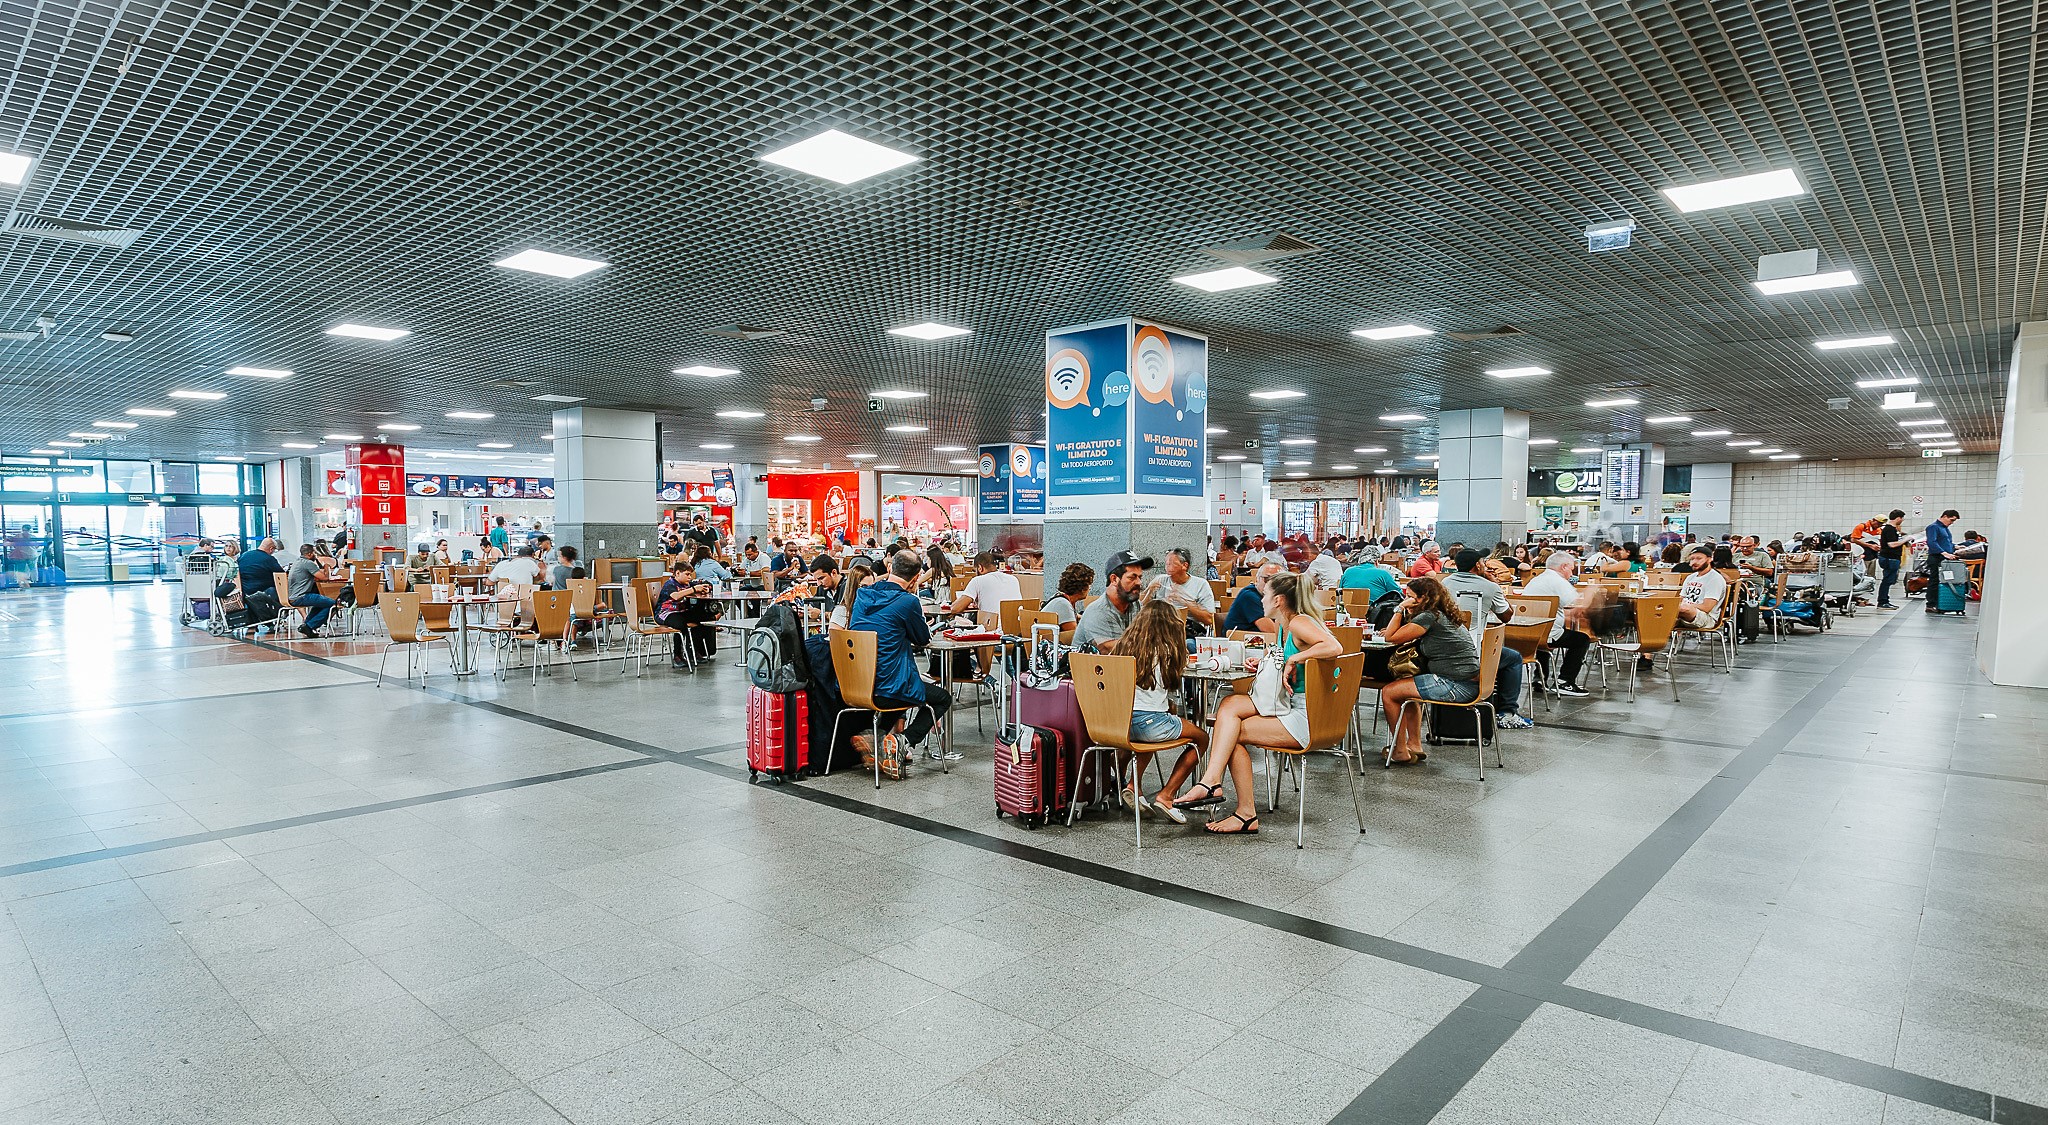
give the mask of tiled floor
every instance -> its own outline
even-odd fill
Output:
[[[1425,768],[1362,777],[1368,832],[1358,835],[1335,761],[1311,764],[1306,850],[1292,847],[1292,792],[1257,839],[1219,840],[1153,821],[1137,853],[1126,821],[1029,832],[993,816],[985,736],[963,715],[964,764],[882,789],[856,774],[782,788],[748,786],[739,762],[743,676],[728,658],[692,675],[584,662],[580,676],[372,686],[377,646],[336,640],[267,648],[218,642],[171,620],[169,587],[11,595],[0,603],[0,902],[0,1122],[372,1123],[998,1121],[1874,1123],[2033,1120],[2048,1101],[2048,802],[2047,694],[1990,688],[1973,671],[1974,621],[1859,615],[1828,635],[1746,647],[1735,676],[1688,670],[1682,704],[1653,689],[1563,707],[1507,741],[1507,767],[1476,781],[1469,751],[1445,746]]]

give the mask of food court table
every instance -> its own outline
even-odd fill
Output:
[[[953,683],[953,661],[947,657],[953,652],[968,652],[997,647],[1002,643],[1000,637],[981,640],[955,640],[941,636],[933,636],[927,646],[927,651],[940,655],[939,661],[940,685],[950,701]],[[941,749],[942,772],[949,772],[953,743],[952,710],[949,706],[947,715],[941,719]]]
[[[518,604],[517,598],[501,598],[494,595],[458,595],[444,598],[427,597],[421,600],[422,607],[449,608],[455,641],[451,648],[451,673],[458,678],[475,675],[477,670],[471,657],[469,645],[469,608],[474,607]]]

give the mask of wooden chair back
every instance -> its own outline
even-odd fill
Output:
[[[1645,589],[1675,589],[1683,585],[1686,573],[1665,569],[1657,569],[1644,572]]]
[[[1528,616],[1550,618],[1555,618],[1559,611],[1560,599],[1553,595],[1531,595],[1524,593],[1507,593],[1506,598],[1516,616]]]
[[[1304,701],[1308,716],[1309,738],[1308,751],[1335,748],[1347,738],[1359,695],[1365,656],[1362,652],[1352,652],[1339,658],[1311,660],[1304,663]]]
[[[1231,588],[1227,581],[1219,579],[1210,579],[1209,583],[1214,597],[1220,607],[1230,600]]]
[[[1036,610],[1036,603],[1026,599],[1004,600],[999,603],[998,626],[1003,634],[1009,636],[1022,636],[1027,634],[1020,628],[1021,613]]]
[[[1675,594],[1637,597],[1634,601],[1637,641],[1643,654],[1661,651],[1667,647],[1678,623],[1680,598]]]
[[[625,622],[628,628],[639,628],[649,612],[645,604],[646,595],[638,583],[627,583],[623,592]]]
[[[431,582],[436,585],[449,585],[452,581],[454,572],[452,566],[442,565],[430,566]]]
[[[638,594],[640,607],[639,618],[651,618],[654,614],[661,587],[666,580],[665,576],[651,578],[641,577],[628,580],[629,592]]]
[[[547,641],[569,639],[574,596],[568,591],[537,590],[530,595],[531,620],[539,636]]]
[[[1072,683],[1090,740],[1098,745],[1131,750],[1129,731],[1135,692],[1135,660],[1127,656],[1085,655],[1076,653],[1070,659]]]
[[[597,580],[590,578],[567,580],[567,591],[571,596],[571,613],[579,620],[589,620],[596,614],[597,598]]]
[[[1328,625],[1328,629],[1346,654],[1361,651],[1364,637],[1364,626],[1350,626]]]
[[[367,568],[357,568],[352,574],[351,585],[354,590],[357,606],[363,609],[371,608],[377,604],[382,590],[382,576],[374,570]]]
[[[1338,592],[1343,607],[1348,614],[1356,618],[1368,617],[1374,598],[1372,591],[1368,589],[1355,588],[1342,590]]]
[[[872,630],[829,629],[829,640],[834,668],[842,698],[849,708],[868,710],[882,710],[874,702],[878,637]]]
[[[430,630],[445,630],[450,628],[453,607],[446,603],[436,605],[426,604],[426,599],[422,597],[421,613],[426,626]]]
[[[387,592],[378,598],[377,605],[392,643],[417,643],[420,639],[421,595],[411,592]]]
[[[1028,610],[1019,614],[1017,621],[1018,629],[1012,636],[1029,637],[1036,626],[1044,625],[1058,627],[1059,617],[1050,610]]]
[[[1494,691],[1500,655],[1505,642],[1505,627],[1497,624],[1485,628],[1478,646],[1480,669],[1478,681],[1478,694],[1474,701],[1490,699]]]

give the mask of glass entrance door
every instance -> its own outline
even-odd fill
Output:
[[[0,568],[0,588],[15,588],[35,584],[39,572],[52,572],[59,565],[53,537],[55,522],[52,506],[45,504],[9,504],[0,505]]]

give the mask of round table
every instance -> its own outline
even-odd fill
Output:
[[[469,606],[516,605],[520,599],[498,597],[494,595],[458,596],[444,598],[422,597],[421,607],[449,608],[454,630],[455,643],[451,647],[451,673],[457,677],[467,677],[477,673],[469,648]]]

